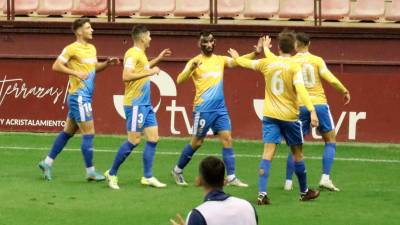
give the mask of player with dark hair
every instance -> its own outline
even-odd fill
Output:
[[[196,181],[196,184],[203,187],[205,196],[204,203],[192,210],[187,217],[186,223],[178,213],[177,217],[177,221],[173,220],[170,220],[172,225],[250,225],[254,225],[258,224],[258,220],[256,211],[248,201],[227,195],[223,192],[225,169],[225,165],[221,160],[210,155],[201,161],[199,167],[199,176]]]
[[[320,122],[317,128],[319,132],[322,136],[325,143],[324,151],[322,159],[322,166],[323,170],[319,186],[332,191],[340,191],[333,183],[330,177],[330,173],[334,159],[336,147],[336,134],[335,127],[322,83],[323,79],[342,94],[345,100],[345,105],[350,102],[350,96],[349,92],[345,87],[328,69],[323,59],[310,53],[309,51],[310,41],[310,37],[304,33],[296,33],[296,48],[297,54],[293,57],[294,61],[301,65],[304,82],[306,88],[310,96],[313,105],[314,105],[318,118]],[[287,161],[286,180],[284,188],[286,190],[292,190],[292,177],[294,169],[294,163],[292,154],[289,154]],[[300,113],[300,119],[303,124],[303,134],[306,135],[310,133],[310,114],[301,102]]]
[[[216,44],[216,40],[213,34],[208,31],[203,31],[200,35],[198,45],[201,51],[201,53],[189,61],[182,72],[178,75],[177,82],[179,84],[191,78],[192,78],[195,86],[196,92],[194,100],[193,117],[193,134],[190,144],[186,145],[183,150],[176,165],[171,172],[177,184],[183,186],[187,185],[183,176],[183,170],[189,162],[194,154],[202,145],[207,134],[210,129],[218,136],[223,146],[222,153],[224,161],[226,165],[228,180],[228,185],[233,185],[243,187],[249,186],[241,181],[235,176],[235,159],[232,145],[231,124],[227,108],[225,104],[223,85],[224,68],[226,66],[231,68],[237,65],[231,57],[217,55],[213,53]],[[252,59],[262,51],[262,43],[259,43],[254,52],[245,56]]]
[[[134,44],[125,54],[124,59],[123,81],[125,85],[124,104],[124,109],[126,117],[127,139],[120,147],[116,155],[111,168],[104,173],[106,177],[110,188],[115,189],[119,189],[117,175],[118,170],[120,166],[130,154],[134,148],[140,144],[142,132],[147,140],[143,154],[144,175],[141,179],[141,184],[162,188],[167,186],[152,175],[152,167],[159,138],[158,131],[158,126],[155,113],[151,103],[150,77],[159,74],[160,69],[155,65],[165,57],[171,55],[170,49],[164,49],[155,59],[148,61],[145,51],[150,47],[151,38],[149,30],[143,25],[138,25],[132,28],[132,37]]]
[[[299,110],[297,98],[299,97],[304,103],[311,116],[311,124],[318,127],[318,119],[313,105],[304,86],[300,66],[292,60],[291,54],[294,50],[295,38],[292,32],[281,32],[278,37],[280,57],[274,57],[257,60],[250,60],[239,56],[236,50],[230,48],[229,52],[231,55],[240,66],[260,72],[264,75],[265,81],[265,93],[263,125],[263,134],[264,150],[261,162],[259,168],[259,192],[257,200],[258,205],[271,204],[267,194],[267,184],[272,160],[277,146],[281,141],[281,135],[285,138],[286,142],[290,147],[295,159],[295,172],[298,178],[300,186],[300,200],[306,201],[319,197],[319,192],[308,188],[307,183],[306,169],[303,157],[303,150],[302,146],[303,142],[302,124],[299,120]],[[270,46],[269,38],[265,40],[264,45]]]
[[[111,65],[120,63],[117,58],[109,58],[103,62],[97,62],[96,48],[91,43],[93,30],[89,18],[79,18],[74,21],[72,25],[72,30],[77,38],[75,42],[66,46],[53,64],[52,69],[55,71],[69,76],[68,115],[64,129],[57,137],[50,151],[45,159],[39,163],[38,167],[42,170],[45,180],[52,180],[51,171],[53,162],[72,136],[79,130],[82,135],[82,143],[81,148],[86,167],[87,180],[92,180],[99,181],[104,180],[104,176],[96,172],[93,162],[93,141],[95,133],[91,106],[94,88],[94,81],[97,73]]]

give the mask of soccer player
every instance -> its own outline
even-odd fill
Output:
[[[335,127],[322,84],[322,79],[326,81],[343,95],[345,101],[345,105],[350,102],[350,93],[345,87],[328,69],[323,59],[310,53],[309,51],[310,39],[308,35],[304,33],[296,33],[296,51],[298,52],[293,58],[296,62],[300,64],[302,68],[304,83],[315,109],[320,122],[317,128],[321,134],[325,143],[324,151],[322,161],[323,173],[319,185],[321,187],[333,191],[339,191],[339,188],[335,187],[330,176],[331,169],[333,164],[336,147],[336,136]],[[287,159],[286,180],[284,187],[285,190],[292,190],[292,179],[294,168],[294,163],[292,154],[289,154]],[[300,119],[303,124],[303,134],[306,135],[310,133],[310,115],[303,103],[301,104],[300,111]]]
[[[231,124],[229,115],[225,104],[223,88],[223,77],[225,65],[231,68],[237,66],[232,58],[213,54],[216,41],[212,33],[204,30],[200,35],[199,46],[201,53],[189,61],[183,71],[178,76],[177,81],[178,85],[192,77],[195,86],[196,92],[194,101],[193,116],[194,123],[193,128],[193,135],[190,144],[186,145],[183,150],[176,165],[171,172],[177,184],[183,186],[187,186],[183,176],[183,170],[190,161],[195,152],[200,148],[204,140],[209,129],[218,135],[223,147],[222,151],[223,159],[227,169],[228,185],[233,185],[241,187],[247,187],[248,185],[240,181],[235,175],[235,161],[234,152],[232,147]],[[262,51],[256,51],[245,56],[253,58]]]
[[[152,169],[157,143],[159,139],[158,132],[158,127],[155,113],[151,104],[150,76],[159,74],[160,70],[155,64],[162,60],[165,56],[169,56],[172,52],[168,49],[165,49],[154,59],[149,62],[145,53],[146,49],[150,47],[150,43],[151,39],[150,32],[144,25],[138,25],[132,28],[132,37],[134,44],[125,54],[124,59],[123,80],[125,85],[124,102],[124,109],[126,117],[127,139],[120,147],[116,155],[111,168],[104,173],[106,177],[110,188],[115,189],[119,189],[117,175],[118,169],[135,147],[139,146],[141,139],[141,135],[143,132],[147,140],[143,154],[144,175],[141,179],[141,184],[161,188],[166,187],[166,185],[153,176]]]
[[[204,198],[204,202],[190,212],[187,218],[186,224],[179,214],[177,216],[177,221],[171,219],[170,221],[172,225],[238,225],[254,225],[258,224],[258,219],[256,211],[248,201],[227,195],[223,190],[224,183],[225,167],[223,162],[219,159],[213,156],[209,156],[202,160],[199,166],[199,176],[196,180],[196,184],[203,187],[205,196]]]
[[[231,55],[240,66],[260,72],[264,75],[265,81],[265,96],[263,118],[263,133],[264,151],[259,169],[259,194],[257,200],[258,205],[271,204],[267,194],[267,184],[272,160],[277,146],[281,141],[281,136],[283,136],[290,147],[294,156],[295,164],[295,172],[298,178],[300,186],[300,201],[307,201],[319,197],[319,192],[308,188],[307,183],[306,168],[303,158],[302,143],[303,145],[302,124],[299,120],[299,110],[297,100],[298,96],[302,100],[310,113],[311,117],[311,123],[314,127],[318,125],[318,119],[313,105],[304,86],[300,66],[292,60],[290,53],[294,50],[295,40],[294,34],[287,32],[283,32],[279,34],[279,57],[260,59],[262,60],[250,60],[239,56],[236,50],[230,48],[229,52]]]
[[[76,41],[65,47],[52,66],[53,70],[69,76],[68,115],[64,129],[57,137],[50,151],[45,159],[39,163],[39,167],[42,171],[45,179],[50,181],[52,179],[51,170],[53,162],[72,136],[79,130],[82,135],[82,143],[81,148],[86,167],[87,180],[92,181],[101,181],[105,179],[102,175],[96,172],[93,162],[93,151],[94,127],[91,103],[94,89],[94,81],[97,73],[111,65],[120,63],[117,58],[109,58],[103,62],[97,62],[96,49],[91,43],[93,30],[89,18],[79,18],[74,21],[72,25],[72,29],[76,37]]]

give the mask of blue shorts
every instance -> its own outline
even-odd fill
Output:
[[[141,105],[137,106],[133,105],[135,106],[124,106],[124,108],[126,119],[126,127],[128,132],[142,132],[145,128],[150,127],[157,126],[157,120],[152,106],[150,105]]]
[[[215,133],[213,134],[217,134],[222,131],[231,131],[231,123],[229,115],[227,111],[217,111],[213,112],[193,112],[193,135],[197,137],[204,137],[206,136],[209,129],[210,129]]]
[[[68,112],[68,117],[73,120],[77,123],[85,122],[93,120],[93,116],[91,102],[91,98],[85,97],[78,95],[69,95],[68,98],[67,102],[69,111]]]
[[[272,118],[267,117],[263,117],[263,140],[264,144],[271,143],[276,144],[280,144],[282,135],[285,138],[286,142],[289,146],[298,145],[302,144],[304,140],[303,141],[302,125],[301,121],[293,121],[295,122],[288,121],[284,121]]]
[[[318,131],[321,133],[325,133],[335,129],[335,127],[331,113],[329,107],[329,105],[325,104],[322,104],[318,105],[314,105],[319,121]],[[306,107],[302,106],[301,108],[300,106],[300,115],[299,117],[302,122],[303,126],[303,134],[306,135],[310,133],[311,129],[311,124],[310,126],[311,121],[310,114]]]

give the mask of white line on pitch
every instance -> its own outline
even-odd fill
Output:
[[[363,162],[384,163],[400,163],[400,160],[393,160],[379,159],[357,158],[346,158],[336,157],[335,160],[340,161],[352,161]],[[0,149],[5,149],[5,150],[9,149],[26,150],[49,150],[49,148],[28,147],[10,146],[0,146]],[[244,154],[235,154],[235,157],[252,158],[260,158],[261,156],[262,155]],[[179,155],[182,153],[178,152],[157,152],[158,155]],[[116,151],[117,150],[105,149],[97,149],[94,151],[99,152],[115,153]],[[208,154],[204,153],[196,153],[196,155],[205,156],[213,155],[218,156],[219,154],[212,153]],[[322,157],[309,156],[304,159],[320,160],[323,158]],[[66,148],[63,150],[72,151],[81,151],[80,149],[72,148]],[[286,156],[278,156],[278,155],[274,157],[276,158],[285,159],[288,157]],[[142,152],[136,151],[131,152],[135,154],[139,154]]]

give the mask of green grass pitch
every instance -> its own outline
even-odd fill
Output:
[[[83,159],[79,150],[81,140],[79,135],[72,139],[53,165],[53,179],[50,183],[42,179],[37,163],[45,157],[56,135],[38,134],[0,133],[0,225],[45,225],[49,224],[62,225],[167,225],[177,212],[185,216],[193,208],[200,204],[203,199],[202,189],[194,186],[198,163],[206,155],[213,154],[221,156],[221,146],[216,140],[207,140],[185,170],[185,178],[191,185],[186,188],[176,186],[169,173],[188,139],[178,139],[162,138],[158,146],[154,167],[154,175],[169,186],[165,189],[158,189],[142,186],[139,182],[142,172],[142,158],[143,144],[136,149],[121,167],[118,175],[121,191],[110,190],[105,182],[91,183],[86,182]],[[400,224],[400,147],[396,145],[338,144],[332,175],[335,183],[342,191],[338,193],[323,191],[319,199],[312,202],[299,202],[297,180],[295,180],[295,190],[288,192],[283,191],[286,155],[289,149],[284,145],[280,146],[272,165],[269,183],[269,194],[273,205],[265,206],[256,206],[260,225],[278,224],[315,225],[329,225],[333,224],[350,225],[367,225]],[[230,194],[248,200],[254,204],[257,193],[257,170],[262,150],[262,143],[254,141],[235,141],[234,145],[237,167],[237,177],[250,184],[249,188],[226,187],[225,191]],[[116,151],[125,138],[121,136],[99,136],[95,137],[95,166],[101,173],[110,167]],[[305,144],[305,152],[309,186],[316,187],[319,182],[321,167],[322,144]]]

